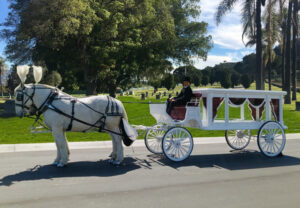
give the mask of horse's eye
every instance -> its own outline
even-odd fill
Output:
[[[16,99],[18,101],[22,101],[23,99],[23,94],[19,93],[18,92]]]

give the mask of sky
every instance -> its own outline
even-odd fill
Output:
[[[199,21],[204,21],[208,23],[208,32],[212,37],[213,42],[214,46],[208,54],[206,62],[197,58],[193,58],[194,64],[196,68],[202,69],[208,66],[214,66],[214,65],[225,61],[230,62],[236,62],[242,60],[242,57],[253,52],[255,48],[246,48],[243,43],[241,38],[242,34],[242,25],[240,21],[240,17],[241,5],[237,4],[233,10],[224,17],[222,22],[217,26],[214,18],[217,5],[219,4],[221,0],[201,0],[200,4],[201,10],[201,15]],[[9,4],[6,0],[0,0],[0,23],[3,23],[8,14],[9,10],[8,8]],[[0,56],[5,58],[4,49],[6,44],[4,40],[0,40]]]

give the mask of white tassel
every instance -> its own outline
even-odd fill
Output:
[[[28,72],[29,74],[29,69],[30,67],[26,65],[20,65],[22,66],[17,66],[17,73],[20,79],[22,84],[24,84],[26,80],[27,76]]]
[[[38,66],[32,66],[33,68],[33,73],[36,84],[40,82],[42,78],[42,67]]]

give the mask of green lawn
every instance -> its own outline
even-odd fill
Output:
[[[33,119],[25,118],[22,119],[15,117],[11,118],[0,118],[0,144],[19,143],[32,143],[49,142],[53,142],[53,138],[51,133],[37,134],[30,134],[30,127],[33,122]],[[149,112],[149,105],[144,103],[151,101],[154,102],[158,102],[154,98],[148,99],[145,101],[141,101],[139,96],[125,96],[119,98],[124,104],[131,124],[151,126],[151,125],[155,124],[155,120],[152,117]],[[291,105],[284,105],[284,118],[285,124],[289,128],[285,131],[288,133],[300,133],[300,112],[295,111],[295,101]],[[108,134],[100,133],[96,132],[86,133],[72,133],[67,133],[68,141],[97,141],[106,140],[110,139]],[[224,131],[205,131],[197,129],[189,129],[194,137],[199,137],[203,136],[207,137],[224,136]],[[233,117],[239,117],[239,109],[235,108],[230,108],[230,114]],[[222,105],[219,110],[219,115],[218,113],[217,119],[222,119],[224,115],[224,105]],[[250,113],[247,107],[245,107],[246,111],[245,115]],[[163,103],[166,99],[166,97],[158,101]],[[281,90],[278,88],[273,86],[273,90]],[[129,103],[132,102],[142,102],[143,104],[135,103]],[[256,88],[252,84],[251,89]],[[143,138],[142,134],[139,139]],[[246,118],[250,118],[249,114]],[[164,89],[160,90],[164,92]],[[300,99],[300,94],[298,94],[298,95]]]

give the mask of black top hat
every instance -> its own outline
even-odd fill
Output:
[[[190,77],[186,76],[185,76],[183,80],[183,81],[187,81],[190,82]]]

